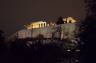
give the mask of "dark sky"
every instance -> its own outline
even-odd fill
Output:
[[[55,20],[59,17],[57,16],[61,16],[65,17],[70,16],[78,18],[84,19],[85,15],[84,1],[83,3],[84,0],[0,0],[0,29],[5,30],[3,31],[7,32],[7,35],[9,35],[23,28],[23,25],[27,24],[35,20],[43,19],[43,18],[49,21],[57,21]]]

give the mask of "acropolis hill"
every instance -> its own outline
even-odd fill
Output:
[[[76,20],[71,17],[69,17],[61,19],[64,21],[64,24],[58,24],[58,25],[55,23],[48,23],[45,21],[40,21],[32,22],[31,24],[27,25],[25,25],[25,29],[20,30],[15,33],[15,37],[20,38],[18,39],[31,38],[36,38],[40,35],[42,35],[44,39],[45,38],[54,38],[69,39],[74,39],[76,34],[78,31],[78,29],[76,25]]]

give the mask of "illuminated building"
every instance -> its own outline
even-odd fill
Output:
[[[37,21],[39,22],[33,22],[25,27],[28,29],[37,28],[47,27],[46,26],[46,22],[42,21]]]
[[[33,22],[25,27],[28,29],[39,28],[40,28],[53,25],[54,26],[56,24],[51,22],[50,24],[45,23],[47,22],[41,21],[37,21],[39,22]],[[64,23],[75,23],[77,21],[75,19],[71,17],[66,17],[68,18],[63,18]]]
[[[43,21],[39,21],[33,22],[30,24],[25,26],[26,28],[27,29],[23,29],[17,32],[16,35],[18,38],[35,38],[39,36],[37,35],[41,35],[45,37],[43,38],[51,38],[56,37],[54,38],[68,39],[66,38],[71,39],[73,39],[75,37],[75,33],[78,33],[78,29],[77,28],[79,27],[76,27],[76,21],[78,20],[76,20],[71,17],[66,17],[68,18],[62,18],[64,22],[64,24],[60,24],[58,25],[54,22],[48,22],[50,23]],[[74,32],[75,31],[77,32]]]
[[[66,18],[63,18],[64,23],[75,23],[76,21],[74,18],[70,17]]]

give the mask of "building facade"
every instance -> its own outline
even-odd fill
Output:
[[[26,26],[27,29],[31,29],[38,28],[46,27],[46,22],[42,21],[37,21],[39,22],[34,22]]]

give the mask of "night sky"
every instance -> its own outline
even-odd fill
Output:
[[[84,19],[85,15],[85,9],[84,7],[85,5],[83,1],[85,0],[0,0],[0,29],[1,29],[5,32],[8,34],[6,35],[10,35],[23,28],[25,27],[22,25],[28,24],[33,21],[38,20],[44,19],[48,21],[56,21],[56,20],[58,17],[59,16],[67,17],[70,16],[77,18]]]

